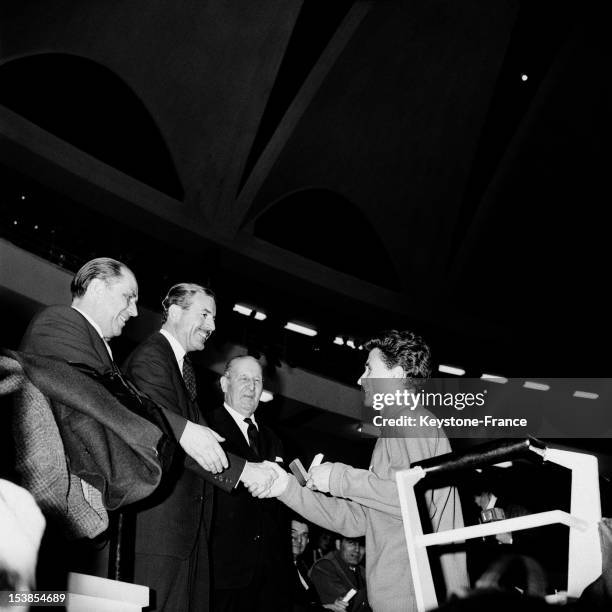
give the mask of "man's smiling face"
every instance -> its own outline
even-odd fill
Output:
[[[97,295],[98,306],[94,317],[100,328],[104,338],[109,339],[121,335],[124,326],[129,318],[137,316],[138,286],[134,275],[125,268],[120,276],[106,280],[96,279],[99,284],[99,291]]]
[[[207,340],[215,329],[216,304],[214,298],[202,292],[199,292],[194,294],[188,307],[182,308],[176,304],[171,307],[173,310],[173,321],[175,334],[178,341],[182,345],[186,352],[198,351],[203,349]]]
[[[249,417],[254,413],[257,408],[261,394],[263,390],[262,370],[259,362],[252,357],[246,356],[234,360],[231,364],[229,370],[221,379],[221,384],[224,395],[225,402],[231,407],[245,417]]]

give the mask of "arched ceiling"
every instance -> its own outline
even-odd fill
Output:
[[[65,53],[92,61],[115,74],[142,104],[162,136],[185,194],[183,203],[165,195],[86,154],[37,126],[15,108],[0,110],[0,154],[2,161],[120,223],[184,248],[186,256],[207,265],[229,295],[239,294],[304,315],[317,324],[366,332],[391,325],[415,326],[432,339],[442,359],[510,373],[519,358],[524,369],[568,367],[555,343],[571,320],[567,352],[581,355],[580,366],[599,364],[605,312],[601,279],[610,188],[605,178],[610,136],[608,71],[611,53],[604,26],[611,10],[604,4],[545,0],[434,0],[341,2],[330,9],[320,2],[175,1],[142,0],[79,3],[7,0],[2,7],[0,64],[39,54]],[[294,192],[314,188],[334,192],[358,208],[380,240],[399,280],[399,290],[387,290],[359,277],[359,270],[342,272],[253,236],[254,221],[268,206]],[[116,115],[119,135],[131,133],[120,128],[128,118]],[[83,107],[84,117],[96,122],[96,114]],[[368,249],[355,235],[354,249]],[[296,224],[308,210],[295,211]]]

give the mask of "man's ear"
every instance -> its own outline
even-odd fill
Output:
[[[391,369],[390,372],[392,378],[398,378],[402,379],[406,378],[406,373],[404,369],[401,365],[398,364]]]
[[[106,285],[105,281],[99,278],[93,278],[90,282],[85,292],[93,295],[91,296],[99,297],[102,293]]]
[[[176,304],[172,304],[168,309],[168,319],[172,324],[176,323],[181,313],[179,312],[183,309],[178,305]]]
[[[227,383],[228,385],[227,377],[224,375],[223,374],[220,378],[220,385],[223,392],[224,393],[228,392],[227,391]]]
[[[341,541],[338,537],[336,540],[335,538],[335,546],[336,550],[340,550],[341,545]]]

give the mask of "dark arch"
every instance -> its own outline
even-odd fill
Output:
[[[395,268],[383,243],[360,209],[343,196],[327,189],[313,188],[298,191],[284,196],[263,212],[255,221],[254,234],[259,238],[334,269],[383,287],[399,289],[400,285]]]
[[[183,200],[184,192],[169,151],[157,126],[145,106],[125,83],[109,69],[91,60],[69,54],[51,53],[29,56],[9,61],[0,67],[0,103],[49,132],[102,161],[142,182],[179,200]]]

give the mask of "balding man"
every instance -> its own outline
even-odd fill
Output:
[[[152,609],[179,612],[207,610],[209,601],[208,537],[213,507],[213,484],[228,495],[240,481],[252,487],[266,488],[275,476],[272,469],[263,465],[259,458],[239,452],[232,454],[231,442],[225,442],[230,467],[219,474],[209,475],[206,482],[190,471],[179,457],[174,472],[151,497],[140,504],[136,522],[134,582],[148,585],[156,591],[156,606]],[[204,349],[206,342],[215,329],[216,304],[213,292],[197,284],[181,283],[171,288],[162,303],[162,327],[135,349],[125,364],[125,370],[136,386],[168,411],[172,418],[203,424],[204,420],[198,405],[195,375],[189,354]],[[234,520],[228,529],[238,528]]]
[[[33,318],[22,340],[20,350],[45,356],[58,358],[98,379],[105,380],[112,378],[120,382],[115,387],[120,394],[119,400],[123,401],[127,398],[139,403],[157,400],[138,392],[121,372],[114,360],[109,341],[121,334],[127,321],[137,315],[138,285],[133,272],[121,262],[110,258],[96,258],[83,265],[71,282],[72,304],[50,306],[44,309]],[[233,470],[226,474],[223,470],[228,467],[228,460],[219,443],[222,439],[211,429],[190,419],[174,407],[159,402],[172,432],[189,458],[184,464],[201,477],[229,487],[236,484],[238,476],[243,479],[251,474],[253,470],[245,470],[245,461],[238,458],[232,461]],[[106,573],[102,566],[103,556],[95,554],[94,567],[83,563],[83,558],[91,556],[89,547],[80,559],[69,559],[69,568],[102,575]],[[262,469],[258,486],[256,477],[249,483],[257,490],[265,482],[271,482]]]
[[[60,358],[68,363],[102,377],[119,372],[109,342],[121,334],[126,323],[130,318],[137,316],[138,286],[135,276],[130,269],[119,261],[109,258],[96,258],[86,263],[76,274],[71,282],[72,306],[58,305],[47,307],[37,314],[31,322],[22,340],[20,350],[46,356]],[[206,470],[218,473],[228,466],[227,460],[214,431],[178,415],[171,410],[164,409],[164,413],[176,438],[187,454]]]
[[[244,486],[229,494],[217,488],[211,535],[211,555],[213,583],[213,610],[217,612],[284,611],[289,605],[288,589],[290,562],[289,550],[286,544],[286,521],[283,507],[275,499],[255,499]],[[224,405],[209,415],[209,424],[225,438],[225,448],[252,461],[268,460],[278,464],[284,459],[281,442],[271,429],[261,422],[257,413],[263,386],[262,367],[252,356],[240,356],[229,361],[220,382],[224,397]]]

